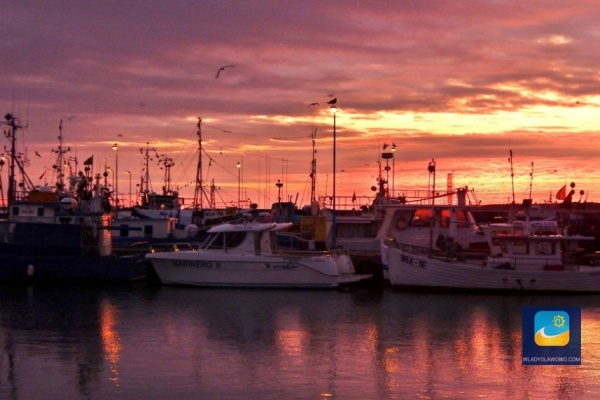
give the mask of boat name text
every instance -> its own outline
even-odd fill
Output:
[[[425,269],[426,267],[426,262],[425,260],[415,259],[412,257],[402,254],[401,256],[401,260],[403,263],[412,265],[421,268]]]
[[[174,267],[178,267],[201,268],[209,269],[213,268],[220,268],[220,263],[216,262],[214,263],[210,261],[196,260],[173,260],[172,263]]]
[[[267,268],[270,269],[294,269],[298,268],[298,265],[297,264],[293,264],[289,263],[287,264],[267,264]]]

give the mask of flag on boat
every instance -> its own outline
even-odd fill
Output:
[[[566,197],[566,185],[564,185],[556,194],[555,198],[558,200],[564,200]]]
[[[357,199],[355,191],[352,198],[352,202],[356,202]]]
[[[89,158],[85,160],[83,164],[86,165],[92,165],[93,163],[93,156],[89,157]]]

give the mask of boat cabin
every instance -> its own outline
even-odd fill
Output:
[[[450,205],[437,205],[433,206],[421,205],[396,205],[398,206],[387,207],[383,222],[378,235],[378,240],[393,239],[400,243],[424,247],[436,245],[441,246],[441,240],[448,240],[459,245],[464,249],[478,249],[478,247],[486,247],[485,241],[472,214],[466,207]]]
[[[200,250],[221,250],[227,252],[234,252],[241,255],[261,255],[274,254],[276,240],[274,236],[276,232],[287,229],[293,224],[291,223],[243,223],[241,224],[227,224],[219,225],[208,230],[208,237],[200,244]]]
[[[590,237],[572,236],[562,235],[556,221],[540,220],[527,223],[523,221],[516,221],[509,223],[490,224],[483,229],[491,251],[490,263],[493,268],[503,268],[533,270],[562,270],[577,251],[577,242],[585,240],[594,240]]]

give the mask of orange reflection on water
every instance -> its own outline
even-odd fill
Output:
[[[286,355],[301,355],[304,344],[308,338],[308,334],[306,331],[296,330],[278,330],[277,333],[277,340],[282,353]]]
[[[308,332],[303,327],[300,321],[298,321],[296,315],[290,314],[282,314],[278,316],[277,325],[281,326],[276,332],[277,343],[281,354],[298,356],[302,354],[304,346],[308,339]]]
[[[101,335],[104,352],[104,356],[108,363],[111,374],[110,379],[112,381],[118,386],[119,380],[118,363],[120,358],[120,354],[122,350],[121,339],[115,327],[118,320],[118,311],[107,299],[103,299],[100,305],[100,313]]]
[[[582,347],[582,358],[586,364],[592,363],[599,367],[600,367],[600,355],[597,350],[600,345],[600,310],[593,312],[595,311],[582,310],[582,329],[581,333]],[[595,374],[600,378],[600,370],[594,370]]]

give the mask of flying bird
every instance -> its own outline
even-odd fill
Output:
[[[219,68],[216,74],[215,79],[218,79],[220,75],[221,71],[223,71],[227,68],[232,68],[235,66],[233,65],[226,65]]]
[[[314,102],[310,104],[309,103],[309,108],[311,106],[320,105],[318,102]]]
[[[333,98],[333,99],[327,102],[328,104],[335,105],[337,102],[337,98]]]
[[[40,153],[36,151],[34,151],[36,156],[41,157]]]

